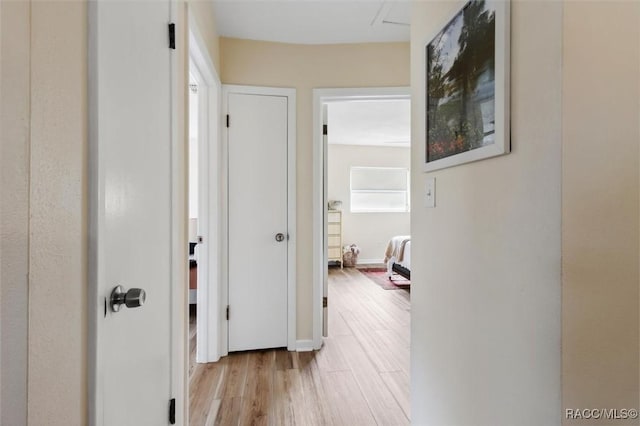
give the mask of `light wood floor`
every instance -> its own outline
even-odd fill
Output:
[[[329,283],[329,335],[320,351],[295,353],[283,349],[235,353],[214,364],[195,364],[195,323],[191,328],[190,399],[190,426],[215,425],[337,425],[386,425],[397,426],[409,424],[409,333],[410,312],[409,293],[403,290],[383,290],[355,269],[331,269]]]

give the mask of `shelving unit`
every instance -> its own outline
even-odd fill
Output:
[[[340,263],[341,268],[343,267],[342,248],[342,212],[339,210],[328,210],[328,238],[327,242],[328,254],[328,261],[330,262],[334,261]]]

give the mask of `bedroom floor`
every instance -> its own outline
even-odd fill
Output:
[[[317,425],[409,425],[409,362],[410,310],[409,293],[404,290],[385,290],[372,282],[356,269],[329,268],[329,335],[320,351],[295,353],[281,349],[235,353],[214,364],[195,364],[195,316],[190,325],[191,348],[190,367],[190,425]]]

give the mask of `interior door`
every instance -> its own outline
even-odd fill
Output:
[[[328,105],[323,103],[323,135],[322,139],[323,147],[323,186],[323,258],[323,292],[322,315],[322,336],[328,337],[329,326],[328,321],[328,213],[327,209],[328,205]]]
[[[229,307],[228,337],[229,351],[234,351],[287,346],[287,310],[288,202],[287,194],[288,98],[284,96],[261,95],[230,92],[227,96],[227,109],[229,116],[228,143],[229,197],[229,287],[228,291]]]
[[[90,423],[105,426],[169,425],[169,409],[172,390],[171,334],[172,218],[172,51],[169,46],[170,1],[98,1],[90,2],[89,27],[90,82],[89,103],[90,125],[90,280],[97,289],[94,301],[95,352],[90,357],[93,372],[90,396]],[[121,285],[123,294],[117,296],[112,292]],[[146,297],[139,291],[127,291],[136,288],[144,290]]]

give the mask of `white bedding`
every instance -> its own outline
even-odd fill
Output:
[[[396,262],[397,263],[402,266],[409,270],[411,269],[411,241],[408,241],[405,245],[403,259],[402,261]]]
[[[385,258],[387,267],[387,274],[390,278],[393,273],[392,269],[393,263],[400,265],[409,270],[411,267],[411,241],[409,236],[399,236],[391,239],[388,246],[386,256]],[[401,256],[401,260],[397,259]]]

